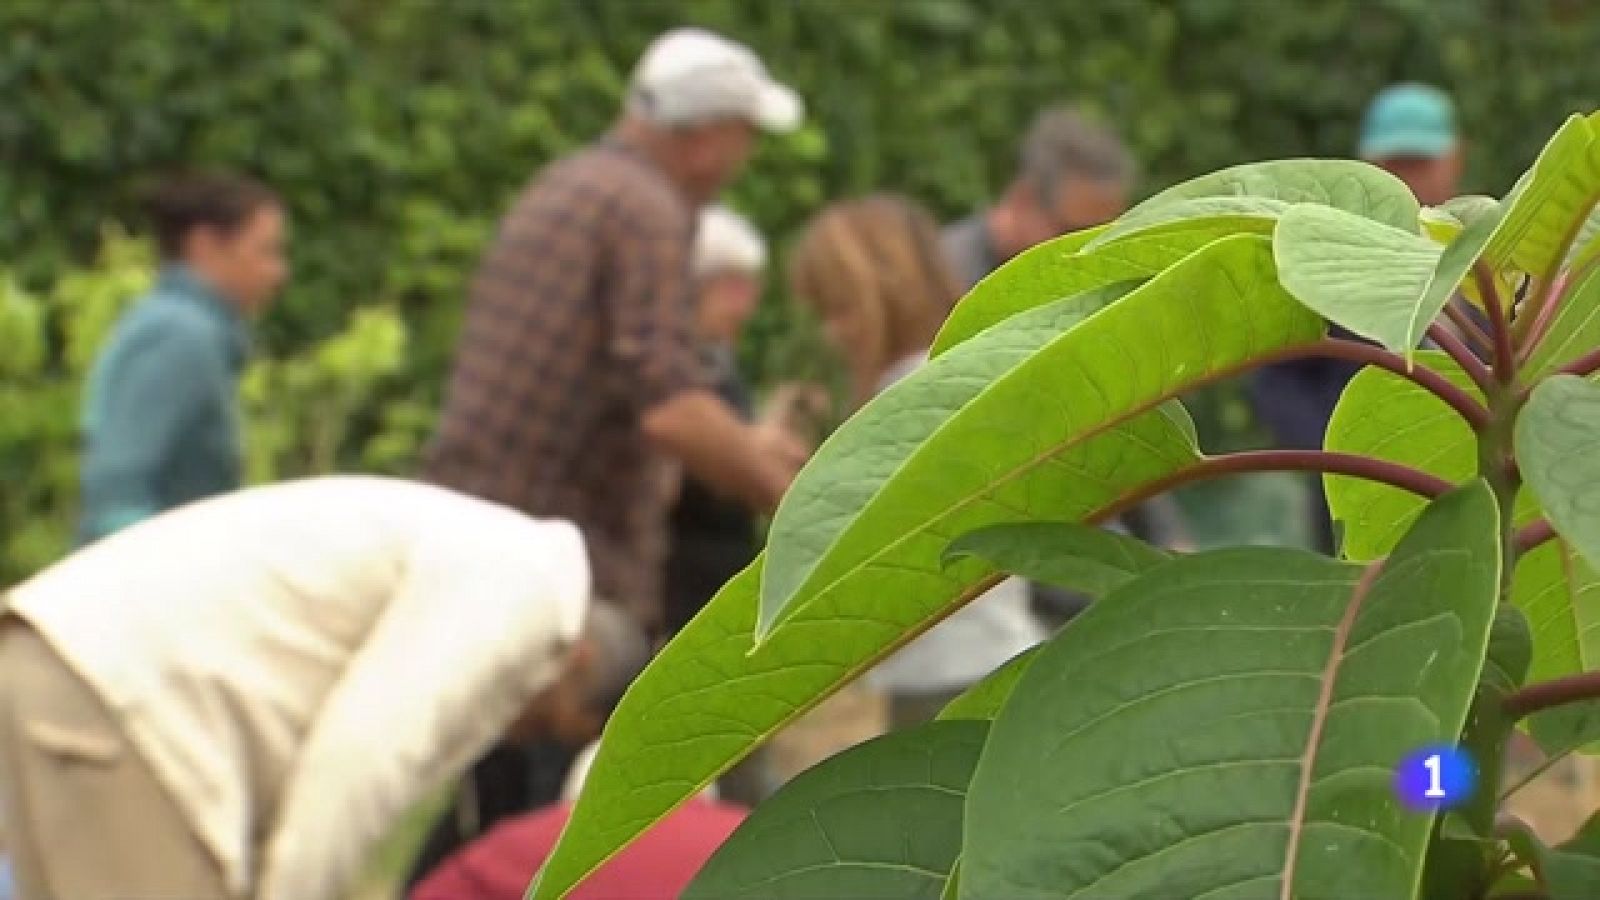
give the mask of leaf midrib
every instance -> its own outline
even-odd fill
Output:
[[[1382,566],[1380,561],[1369,566],[1355,585],[1347,608],[1336,628],[1318,699],[1315,705],[1306,747],[1301,763],[1300,781],[1297,787],[1294,805],[1288,824],[1289,832],[1279,900],[1293,900],[1294,878],[1297,864],[1300,840],[1304,832],[1314,769],[1323,729],[1331,713],[1333,690],[1342,664],[1346,657],[1345,650],[1353,627],[1366,598],[1370,593]]]
[[[872,554],[866,556],[811,593],[813,600],[830,592],[844,582],[913,538],[922,534],[935,524],[948,518],[1056,458],[1069,449],[1111,431],[1133,419],[1151,411],[1185,391],[1196,389],[1252,368],[1276,356],[1298,350],[1315,343],[1317,338],[1303,343],[1280,346],[1269,354],[1254,356],[1222,368],[1210,370],[1202,377],[1167,388],[1141,403],[1136,404],[1090,428],[1056,444],[988,483],[986,487],[953,502],[915,528],[906,530]],[[1080,520],[1092,524],[1115,507],[1117,503],[1136,493],[1140,485],[1134,485],[1117,494],[1110,502]],[[933,440],[932,436],[908,459],[883,483],[888,484],[922,454]],[[830,543],[827,553],[831,553],[857,525],[851,524]],[[991,387],[974,396],[967,406],[975,404],[995,387]],[[792,611],[772,625],[773,631],[793,615]],[[807,592],[803,581],[791,597]],[[1175,472],[1191,466],[1197,461],[1187,461]],[[949,426],[948,422],[934,432],[934,436]],[[1143,439],[1130,434],[1128,439],[1136,441]],[[1150,450],[1160,449],[1146,444]]]

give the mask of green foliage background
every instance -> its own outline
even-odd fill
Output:
[[[216,163],[252,171],[285,193],[294,214],[296,276],[281,306],[262,324],[262,362],[249,376],[253,477],[270,479],[341,467],[406,472],[428,432],[456,329],[467,275],[509,197],[541,164],[592,139],[612,118],[632,60],[654,34],[679,23],[703,24],[748,41],[806,95],[812,117],[802,132],[768,144],[730,198],[781,243],[826,198],[885,188],[910,192],[947,217],[975,207],[1006,179],[1017,135],[1040,106],[1076,99],[1120,126],[1144,162],[1143,192],[1234,162],[1279,156],[1348,154],[1364,100],[1384,83],[1404,77],[1434,81],[1456,92],[1470,145],[1467,190],[1502,193],[1567,111],[1600,105],[1600,71],[1588,63],[1600,39],[1600,15],[1581,0],[1335,0],[1292,7],[1255,0],[1126,0],[1101,4],[1000,0],[321,0],[16,0],[0,5],[0,418],[0,585],[26,574],[63,550],[73,511],[76,398],[84,351],[148,264],[139,247],[105,239],[108,223],[136,223],[136,197],[150,179],[179,164]],[[769,303],[753,330],[747,361],[758,379],[814,375],[823,364],[783,304]],[[1249,441],[1249,422],[1236,395],[1220,391],[1197,411],[1214,445]]]

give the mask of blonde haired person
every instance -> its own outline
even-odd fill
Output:
[[[925,210],[902,196],[876,195],[831,205],[811,221],[791,254],[793,293],[820,315],[826,337],[848,364],[857,403],[865,402],[922,364],[935,333],[962,291],[940,249],[938,226]],[[891,726],[903,727],[931,719],[945,702],[1004,662],[1046,637],[1045,631],[1030,611],[1027,584],[1013,579],[1000,584],[877,667],[870,679],[889,693]]]

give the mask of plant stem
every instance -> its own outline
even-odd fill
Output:
[[[1516,370],[1516,358],[1510,326],[1503,300],[1499,293],[1492,270],[1485,261],[1479,260],[1473,264],[1473,273],[1490,322],[1490,334],[1493,340],[1494,370],[1500,381],[1509,385],[1514,378]]]
[[[1600,671],[1589,671],[1580,674],[1529,685],[1506,697],[1502,705],[1506,713],[1516,720],[1548,708],[1600,697]]]
[[[1515,535],[1514,542],[1514,547],[1518,555],[1524,554],[1551,539],[1555,536],[1552,526],[1547,518],[1540,518],[1519,530]]]
[[[1492,341],[1488,335],[1470,315],[1458,300],[1453,300],[1444,307],[1445,313],[1461,332],[1474,352],[1474,356],[1480,360],[1489,356],[1492,352]]]
[[[1479,389],[1486,394],[1490,392],[1494,383],[1493,376],[1476,354],[1464,345],[1459,338],[1440,323],[1435,322],[1429,326],[1427,333],[1472,379]]]
[[[1378,367],[1407,379],[1434,394],[1457,411],[1477,432],[1488,424],[1488,411],[1468,394],[1434,371],[1424,366],[1409,365],[1404,358],[1383,348],[1357,341],[1341,339],[1325,339],[1315,343],[1286,349],[1270,356],[1266,362],[1297,358],[1314,357],[1336,358]]]
[[[1583,355],[1562,367],[1560,371],[1563,373],[1586,377],[1600,369],[1600,347]]]
[[[1226,475],[1278,471],[1304,471],[1339,474],[1380,482],[1429,498],[1437,498],[1455,486],[1433,475],[1395,463],[1359,455],[1317,450],[1260,450],[1210,457],[1144,485],[1131,494],[1103,509],[1093,518],[1097,521],[1112,517],[1148,499],[1183,485]]]

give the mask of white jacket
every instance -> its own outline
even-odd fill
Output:
[[[166,513],[88,547],[15,589],[9,602],[100,695],[222,865],[232,891],[261,900],[333,900],[345,890],[374,845],[409,805],[464,767],[498,736],[531,695],[556,677],[585,614],[590,576],[583,542],[572,524],[531,519],[508,509],[434,487],[387,479],[343,477],[301,481],[237,492]]]

